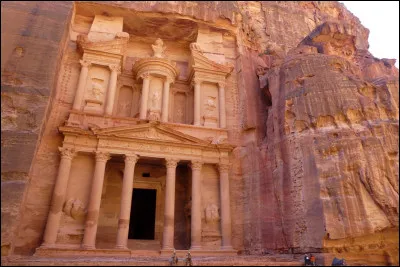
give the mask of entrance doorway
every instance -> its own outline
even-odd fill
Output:
[[[156,201],[156,189],[138,189],[134,188],[133,191],[131,211],[130,221],[129,228],[129,232],[128,239],[139,239],[154,240],[155,228]]]

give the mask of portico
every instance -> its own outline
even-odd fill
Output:
[[[175,186],[176,178],[176,169],[179,164],[185,164],[190,168],[192,180],[191,207],[191,242],[190,249],[197,251],[202,251],[202,203],[201,194],[202,168],[205,164],[215,167],[219,172],[220,179],[221,203],[212,203],[221,207],[221,238],[220,249],[232,253],[231,241],[229,191],[228,155],[233,147],[227,144],[212,144],[208,142],[172,129],[158,122],[133,125],[103,129],[93,128],[89,131],[79,130],[73,127],[63,126],[58,129],[65,135],[63,146],[60,150],[66,159],[60,162],[60,173],[57,182],[52,205],[57,206],[57,200],[66,198],[65,193],[58,189],[63,184],[68,184],[68,178],[73,157],[80,153],[91,155],[95,160],[94,172],[90,189],[83,238],[80,245],[81,249],[90,250],[96,250],[96,240],[106,165],[114,157],[124,157],[124,166],[117,232],[115,249],[127,250],[128,236],[132,194],[135,174],[135,166],[140,158],[160,158],[166,167],[163,221],[161,245],[161,253],[170,253],[174,248]],[[57,233],[59,229],[59,221],[50,215],[47,225],[43,248],[57,248]]]

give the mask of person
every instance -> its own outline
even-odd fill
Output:
[[[335,257],[334,258],[332,262],[332,266],[346,266],[346,262],[344,258],[340,259],[339,259]]]
[[[309,266],[310,264],[310,259],[308,255],[309,254],[305,254],[304,258],[305,264],[305,266]]]
[[[316,259],[314,255],[312,254],[310,254],[310,262],[312,266],[317,266],[315,265],[316,263]]]
[[[176,255],[176,251],[174,248],[173,255],[171,257],[170,262],[169,260],[170,266],[174,266],[177,265],[178,261],[178,257]]]
[[[190,250],[189,249],[187,256],[187,258],[185,260],[185,266],[192,266],[192,262]]]

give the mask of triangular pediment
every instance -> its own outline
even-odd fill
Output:
[[[111,137],[125,139],[132,139],[151,140],[163,142],[169,142],[183,144],[191,144],[208,145],[208,142],[172,129],[166,126],[162,125],[158,123],[148,123],[146,124],[142,124],[130,126],[126,126],[105,128],[98,128],[92,129],[94,134],[100,137]]]

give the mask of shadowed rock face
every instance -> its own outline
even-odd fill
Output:
[[[76,42],[69,37],[70,27],[78,33],[87,33],[87,26],[95,15],[124,17],[124,31],[138,39],[161,38],[172,44],[186,45],[197,40],[206,56],[236,65],[231,77],[238,90],[230,96],[228,87],[228,119],[229,141],[237,146],[230,157],[234,166],[231,177],[232,241],[234,248],[244,253],[259,254],[270,252],[342,252],[350,258],[358,254],[376,254],[376,263],[398,263],[399,167],[398,145],[399,123],[399,75],[393,59],[376,59],[368,51],[368,32],[353,15],[337,2],[195,2],[154,1],[138,2],[108,1],[104,2],[50,3],[2,3],[2,86],[2,254],[32,254],[41,243],[59,163],[57,149],[62,143],[62,135],[57,132],[57,127],[62,125],[71,107],[79,72]],[[222,31],[225,39],[218,41],[215,36]],[[70,83],[71,91],[65,91]]]

